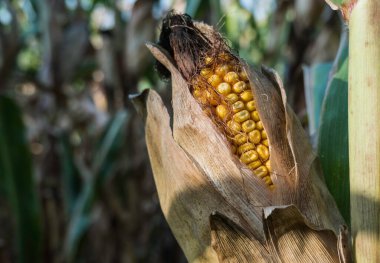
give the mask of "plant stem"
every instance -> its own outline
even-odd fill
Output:
[[[349,139],[350,173],[351,219],[351,227],[355,257],[355,262],[380,262],[380,123],[379,119],[380,115],[380,0],[359,0],[352,12],[349,23],[349,103]]]

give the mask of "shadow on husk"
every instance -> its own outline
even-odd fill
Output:
[[[188,84],[178,70],[170,54],[159,46],[152,44],[146,44],[155,58],[171,72],[172,88],[173,128],[170,127],[170,118],[161,98],[154,90],[146,91],[139,97],[134,98],[135,107],[144,115],[147,146],[162,210],[176,238],[190,262],[227,262],[231,261],[246,262],[280,262],[285,261],[310,262],[351,262],[348,233],[343,220],[323,180],[323,176],[316,156],[313,152],[307,137],[295,115],[286,102],[286,96],[281,81],[276,73],[269,69],[256,70],[248,67],[242,60],[250,82],[260,116],[270,141],[270,156],[273,172],[271,176],[275,187],[272,191],[231,153],[228,141],[191,95]],[[211,27],[198,23],[194,23],[207,37],[212,37]]]

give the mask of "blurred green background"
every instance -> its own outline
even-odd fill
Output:
[[[159,34],[161,18],[171,9],[190,14],[193,18],[207,22],[220,30],[240,56],[256,66],[263,64],[275,68],[284,80],[289,101],[316,146],[322,103],[328,82],[341,64],[332,64],[339,47],[343,25],[338,13],[332,11],[322,0],[136,0],[0,0],[0,262],[186,262],[161,213],[145,146],[143,123],[127,97],[150,87],[157,90],[170,103],[170,83],[159,80],[154,68],[154,60],[144,45],[145,41],[155,41]]]

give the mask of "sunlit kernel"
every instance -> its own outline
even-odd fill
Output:
[[[216,107],[216,113],[218,117],[222,120],[225,120],[227,117],[229,113],[229,111],[226,105],[222,104]]]
[[[211,75],[208,79],[208,83],[212,85],[213,87],[217,87],[222,81],[222,80],[219,76],[214,74],[215,75]]]
[[[261,160],[264,161],[266,161],[269,157],[269,151],[267,147],[261,144],[260,144],[256,146],[256,150],[259,155]]]
[[[237,82],[233,85],[232,90],[237,93],[240,93],[247,89],[247,87],[246,83],[242,81],[239,81]]]
[[[226,75],[225,75],[223,79],[224,81],[229,83],[233,85],[234,84],[239,81],[239,78],[237,73],[233,71],[228,72]]]
[[[252,100],[246,103],[246,107],[248,111],[252,111],[256,110],[256,105],[255,100]]]
[[[224,82],[220,83],[217,87],[217,91],[221,94],[226,96],[226,95],[230,94],[231,90],[231,88],[230,84],[226,83],[227,82]]]
[[[229,65],[225,64],[224,64],[217,66],[215,69],[215,73],[221,77],[223,78],[225,75],[226,74],[228,73],[230,69]]]
[[[240,94],[240,98],[245,102],[251,101],[253,99],[253,95],[251,90],[246,90]]]

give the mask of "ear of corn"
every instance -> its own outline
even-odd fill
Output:
[[[256,109],[255,99],[246,73],[242,68],[236,58],[227,52],[220,52],[220,54],[205,57],[190,84],[192,85],[192,94],[208,114],[226,135],[230,143],[232,151],[237,155],[239,159],[272,189],[273,185],[270,175],[271,170],[270,163],[269,142],[258,112]]]

